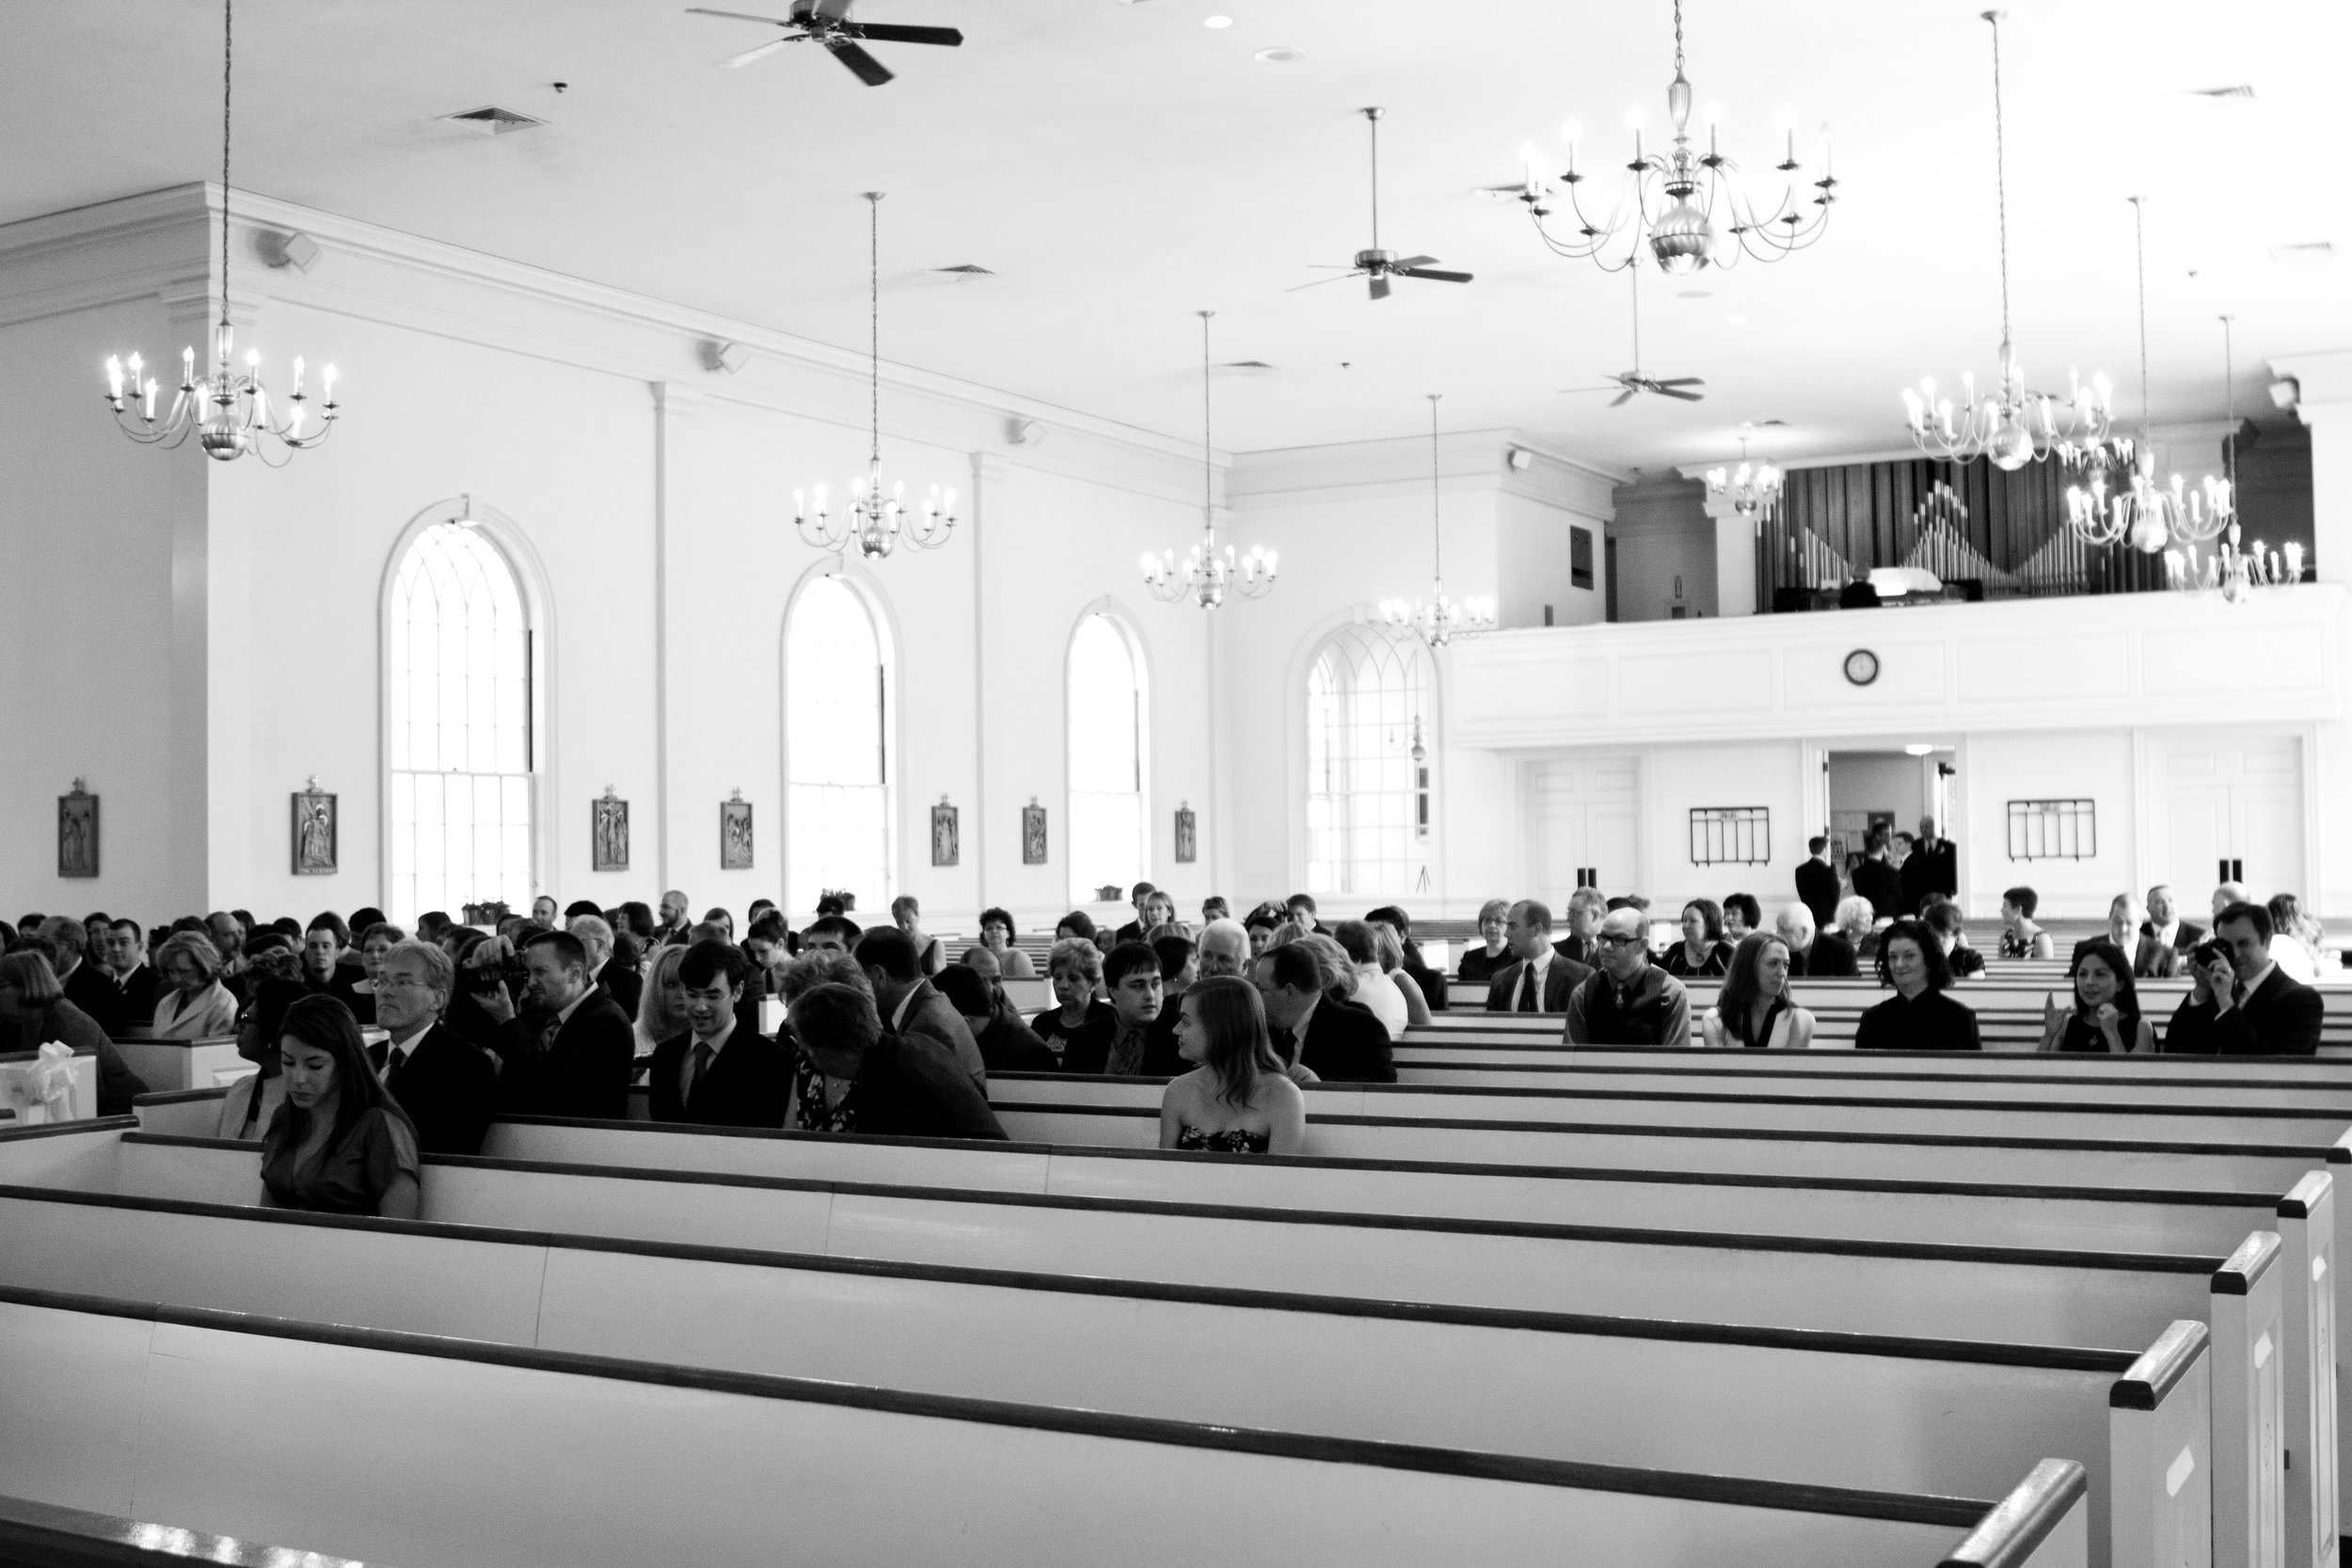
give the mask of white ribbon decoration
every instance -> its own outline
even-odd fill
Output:
[[[5,1084],[7,1103],[17,1112],[17,1126],[40,1125],[72,1119],[73,1049],[64,1043],[53,1041],[40,1046],[36,1061],[0,1069],[0,1082]]]

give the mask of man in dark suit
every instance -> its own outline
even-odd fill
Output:
[[[580,941],[586,951],[592,976],[632,1021],[636,1018],[642,997],[643,977],[616,956],[616,941],[611,925],[599,913],[586,912],[569,917],[565,927]]]
[[[2147,896],[2147,919],[2141,927],[2133,951],[2136,975],[2143,977],[2170,977],[2189,971],[2188,955],[2205,939],[2205,928],[2181,917],[2173,892],[2167,883],[2150,887]]]
[[[2072,950],[2070,963],[2076,962],[2092,944],[2103,942],[2110,942],[2128,957],[2134,956],[2143,921],[2143,912],[2136,895],[2126,891],[2111,899],[2106,929],[2077,940]]]
[[[791,1001],[787,1025],[798,1053],[812,1070],[792,1108],[791,1125],[801,1130],[874,1135],[1005,1140],[1007,1135],[980,1090],[949,1058],[927,1045],[916,1046],[882,1030],[871,994],[856,987],[830,980],[803,990]]]
[[[1368,1009],[1326,992],[1326,971],[1307,943],[1295,942],[1272,948],[1252,962],[1249,974],[1261,995],[1277,1054],[1286,1063],[1303,1067],[1322,1081],[1392,1083],[1397,1079],[1387,1027]]]
[[[695,942],[679,963],[679,979],[684,990],[688,1030],[656,1045],[648,1076],[651,1118],[656,1121],[775,1129],[783,1127],[790,1099],[792,1074],[788,1058],[775,1039],[741,1027],[736,1010],[753,968],[739,948],[718,941]]]
[[[942,971],[931,983],[958,1012],[977,1040],[988,1072],[1057,1072],[1062,1066],[1050,1048],[1016,1013],[997,1008],[989,978],[976,968],[955,962]],[[976,951],[993,960],[985,948]]]
[[[369,1047],[370,1055],[386,1085],[417,1128],[420,1151],[427,1154],[478,1155],[492,1117],[498,1094],[498,1071],[493,1057],[439,1022],[456,984],[454,965],[439,946],[413,941],[394,944],[383,954],[375,985],[375,1021],[390,1037],[388,1042]]]
[[[1565,1013],[1573,989],[1593,973],[1592,966],[1560,955],[1551,942],[1552,917],[1547,905],[1525,899],[1512,906],[1505,919],[1505,943],[1514,960],[1494,974],[1485,1002],[1488,1012]]]
[[[1784,907],[1775,917],[1774,930],[1789,950],[1791,976],[1849,977],[1856,973],[1856,957],[1853,947],[1834,930],[1817,932],[1808,905],[1801,902]]]
[[[1903,897],[1899,874],[1889,860],[1890,833],[1882,826],[1868,835],[1864,858],[1854,866],[1851,877],[1854,895],[1868,900],[1875,919],[1886,919],[1911,912],[1901,908]]]
[[[853,957],[866,974],[886,1030],[898,1036],[928,1038],[957,1061],[985,1095],[987,1072],[977,1045],[962,1020],[922,974],[914,943],[896,927],[878,927],[866,930],[857,941]]]
[[[1553,950],[1561,957],[1588,967],[1597,966],[1599,959],[1597,933],[1608,910],[1607,897],[1597,888],[1585,887],[1575,890],[1570,895],[1565,911],[1568,935],[1553,942]]]
[[[500,1100],[502,1108],[522,1114],[611,1119],[625,1119],[635,1044],[631,1021],[592,977],[584,946],[569,931],[542,931],[527,939],[521,957],[528,977],[522,1005],[535,1010],[536,1027],[516,1016],[516,1006],[502,983],[479,998],[483,1008],[498,1025],[493,1046],[503,1062]]]
[[[2326,1008],[2318,991],[2287,976],[2268,955],[2273,931],[2267,910],[2263,905],[2242,901],[2226,906],[2216,922],[2216,942],[2194,956],[2195,990],[2175,1013],[2163,1046],[2165,1053],[2235,1055],[2314,1055],[2317,1051]]]
[[[1795,877],[1799,897],[1811,913],[1814,930],[1819,931],[1834,928],[1836,907],[1842,894],[1837,875],[1828,857],[1829,839],[1817,835],[1808,840],[1808,858],[1796,868]]]
[[[89,955],[65,979],[67,999],[90,1016],[109,1037],[122,1037],[134,1029],[143,1029],[152,1024],[158,986],[154,970],[146,961],[146,934],[135,920],[118,919],[107,924],[98,952]],[[60,918],[53,941],[63,935],[61,927],[74,923]]]

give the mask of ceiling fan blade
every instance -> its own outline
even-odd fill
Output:
[[[1607,406],[1613,408],[1621,406],[1635,395],[1636,388],[1629,386],[1622,390]]]
[[[1618,384],[1613,382],[1602,385],[1556,389],[1556,395],[1574,395],[1618,390]]]
[[[894,79],[894,74],[855,42],[837,38],[825,40],[825,47],[868,87],[879,87]]]
[[[781,26],[797,26],[797,22],[765,16],[701,7],[687,7],[686,14],[700,14],[728,19],[753,21]]]
[[[797,0],[793,8],[796,14],[804,14],[811,11],[818,15],[837,21],[845,20],[853,0]]]
[[[1651,389],[1662,396],[1682,401],[1695,402],[1704,400],[1704,394],[1685,390],[1670,385],[1655,385]]]
[[[1401,259],[1392,264],[1395,270],[1402,271],[1420,266],[1423,264],[1436,262],[1438,259],[1429,255],[1417,255]]]
[[[1326,285],[1331,282],[1340,281],[1360,275],[1359,269],[1349,269],[1332,277],[1311,280],[1306,283],[1286,288],[1283,292],[1296,292],[1305,289]]]
[[[1424,268],[1399,265],[1391,269],[1396,275],[1433,280],[1464,283],[1473,280],[1473,275],[1461,272],[1432,270]]]
[[[1369,288],[1369,295],[1372,300],[1380,300],[1390,296],[1391,289],[1386,275],[1375,274],[1371,277]]]
[[[934,26],[845,23],[841,30],[850,37],[872,40],[948,46],[960,46],[964,40],[959,29]]]
[[[769,56],[792,42],[801,41],[796,36],[773,40],[717,62],[722,68],[739,68]]]
[[[1705,386],[1704,378],[1689,377],[1678,377],[1662,379],[1652,382],[1653,388],[1665,388],[1686,386]]]

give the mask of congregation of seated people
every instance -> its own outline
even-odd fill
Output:
[[[149,928],[127,917],[28,915],[0,935],[0,1024],[20,1053],[55,1041],[95,1057],[99,1114],[126,1115],[146,1088],[115,1041],[231,1037],[254,1069],[222,1101],[217,1134],[260,1145],[270,1202],[338,1212],[414,1214],[421,1156],[478,1153],[495,1117],[627,1118],[635,1094],[656,1121],[819,1132],[1004,1139],[987,1094],[991,1074],[1054,1073],[1165,1081],[1161,1143],[1169,1148],[1279,1154],[1300,1146],[1304,1085],[1396,1083],[1395,1047],[1449,1007],[1450,984],[1484,982],[1488,1012],[1557,1015],[1565,1047],[1806,1049],[1820,1024],[1801,995],[1810,982],[1855,982],[1885,990],[1852,1025],[1857,1049],[1979,1050],[1984,1040],[1967,990],[1991,971],[1951,896],[1908,871],[1929,857],[1902,843],[1891,866],[1874,840],[1849,891],[1814,840],[1797,900],[1770,912],[1750,894],[1688,900],[1668,929],[1641,895],[1578,888],[1558,920],[1539,899],[1487,901],[1450,974],[1426,960],[1406,911],[1391,904],[1326,924],[1311,895],[1262,902],[1238,918],[1216,897],[1190,923],[1149,882],[1132,889],[1135,918],[1106,932],[1081,910],[1059,920],[1041,965],[1051,1002],[1025,1014],[1005,987],[1039,974],[1006,909],[980,911],[977,940],[961,948],[925,929],[918,898],[894,898],[888,924],[863,927],[837,897],[797,931],[767,899],[749,908],[741,938],[724,908],[693,920],[684,893],[609,907],[539,897],[530,913],[463,925],[433,911],[406,930],[373,909],[262,923],[238,910]],[[2209,927],[2185,918],[2170,887],[2114,898],[2103,931],[2077,941],[2042,1013],[2043,1052],[2305,1055],[2317,1051],[2325,1008],[2312,984],[2334,957],[2291,895],[2257,903],[2232,882],[2214,890]],[[2003,891],[1995,962],[2056,961],[2034,888]],[[2142,1011],[2141,982],[2172,982],[2162,1007]]]

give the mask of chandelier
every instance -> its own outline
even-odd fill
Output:
[[[1456,602],[1445,594],[1442,578],[1442,534],[1439,520],[1439,478],[1438,405],[1442,394],[1428,394],[1431,409],[1431,467],[1433,546],[1435,565],[1433,594],[1429,600],[1386,599],[1378,607],[1387,625],[1414,634],[1432,649],[1442,648],[1457,635],[1473,635],[1496,628],[1497,617],[1494,600],[1475,598]]]
[[[135,442],[176,450],[193,435],[203,453],[223,463],[252,453],[272,468],[284,466],[294,451],[317,446],[326,438],[340,412],[333,391],[337,373],[332,364],[324,368],[321,419],[315,429],[307,428],[309,406],[303,358],[294,358],[293,390],[282,405],[274,404],[261,377],[259,353],[248,349],[241,373],[235,366],[229,291],[233,0],[224,0],[221,258],[221,316],[215,329],[211,371],[198,377],[193,346],[183,348],[182,378],[169,407],[159,420],[155,408],[158,388],[139,353],[106,359],[107,401],[119,429]]]
[[[2233,506],[2219,544],[2212,546],[2201,561],[2197,546],[2203,539],[2183,539],[2180,547],[2165,551],[2168,580],[2173,589],[2188,593],[2218,592],[2226,603],[2244,604],[2250,600],[2253,587],[2290,584],[2302,579],[2304,551],[2300,542],[2289,541],[2280,552],[2268,550],[2259,539],[2249,548],[2242,546],[2242,531]],[[2233,500],[2236,489],[2234,463],[2237,440],[2233,388],[2233,359],[2230,316],[2223,315],[2225,352],[2225,398],[2229,433],[2224,445],[2225,478],[2220,491],[2225,501]]]
[[[911,513],[903,500],[905,485],[900,481],[884,493],[879,449],[879,264],[878,209],[885,192],[863,192],[869,204],[869,465],[866,476],[851,482],[850,509],[836,523],[828,512],[826,486],[817,485],[812,514],[801,490],[794,490],[795,527],[805,543],[818,549],[844,555],[853,543],[866,559],[887,558],[901,541],[914,550],[930,550],[946,544],[954,526],[954,492],[931,485],[917,513]]]
[[[1146,551],[1140,559],[1143,580],[1156,599],[1172,603],[1189,597],[1204,610],[1215,610],[1223,603],[1229,589],[1249,599],[1263,597],[1276,580],[1277,558],[1273,551],[1256,546],[1239,557],[1231,544],[1220,547],[1216,537],[1211,423],[1209,322],[1215,312],[1202,309],[1203,419],[1203,480],[1202,535],[1180,564],[1171,549],[1155,556]]]
[[[1815,244],[1824,234],[1836,185],[1825,132],[1808,214],[1791,129],[1778,172],[1788,178],[1773,207],[1762,211],[1745,190],[1737,163],[1719,152],[1713,110],[1708,112],[1707,150],[1694,151],[1690,133],[1692,90],[1685,76],[1680,0],[1674,0],[1675,73],[1666,96],[1674,131],[1670,152],[1645,153],[1638,117],[1634,119],[1634,152],[1605,221],[1597,221],[1581,208],[1577,190],[1586,178],[1577,167],[1577,129],[1568,127],[1569,162],[1556,190],[1538,170],[1532,147],[1526,154],[1527,170],[1517,198],[1527,207],[1540,239],[1557,255],[1591,261],[1608,272],[1637,263],[1645,245],[1664,272],[1681,277],[1712,265],[1729,267],[1744,254],[1764,261],[1777,261]],[[1554,194],[1564,195],[1573,231],[1563,237],[1549,226]]]
[[[2193,493],[2178,472],[2159,480],[2151,426],[2145,315],[2143,197],[2129,198],[2134,209],[2143,424],[2137,447],[2128,437],[2117,440],[2114,451],[2127,471],[2111,494],[2106,466],[2094,467],[2087,484],[2068,486],[2066,499],[2070,527],[2089,544],[2110,545],[2125,541],[2147,554],[2155,554],[2174,543],[2186,546],[2214,540],[2234,518],[2233,499],[2229,482],[2207,475]]]
[[[1773,508],[1779,499],[1784,477],[1783,470],[1769,463],[1751,464],[1747,457],[1748,437],[1741,436],[1741,460],[1736,471],[1717,466],[1704,476],[1709,497],[1730,497],[1738,515],[1752,516]]]
[[[1961,406],[1939,397],[1931,377],[1902,392],[1912,436],[1919,449],[1935,459],[1964,463],[1981,455],[2005,471],[2015,471],[2030,462],[2057,455],[2067,467],[2086,466],[2100,458],[2108,442],[2112,420],[2112,386],[2104,374],[2095,374],[2088,387],[2070,370],[2070,390],[2062,408],[2050,396],[2029,392],[2014,352],[2010,325],[2006,210],[2005,149],[1998,32],[2002,11],[1989,10],[1980,14],[1992,26],[2002,325],[1997,390],[1979,400],[1972,371],[1963,374]]]

